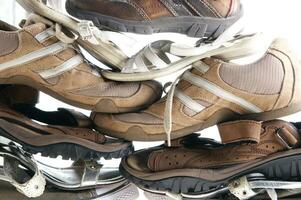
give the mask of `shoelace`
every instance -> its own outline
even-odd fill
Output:
[[[62,30],[62,25],[58,24],[59,23],[54,23],[51,21],[38,15],[34,14],[33,14],[29,16],[26,21],[20,22],[24,24],[21,25],[21,27],[27,26],[31,24],[38,23],[42,23],[47,25],[51,28],[50,29],[54,31],[54,35],[62,42],[66,44],[71,44],[75,42],[78,38],[79,36],[74,33],[69,33],[73,35],[71,36],[67,36]],[[85,40],[87,34],[83,32],[83,36],[82,36]]]
[[[81,20],[77,25],[77,33],[78,31],[80,37],[84,40],[86,40],[93,44],[98,45],[100,44],[100,41],[108,43],[112,42],[112,43],[120,48],[125,50],[130,48],[131,46],[136,45],[134,44],[138,42],[136,40],[123,34],[115,32],[111,32],[103,31],[100,30],[96,27],[94,25],[91,21],[85,20]],[[64,10],[62,2],[59,0],[47,0],[46,3],[53,9],[62,12]]]
[[[68,36],[63,30],[63,26],[57,23],[55,23],[41,16],[35,14],[31,14],[27,19],[27,20],[21,22],[20,25],[22,27],[30,25],[30,24],[41,23],[45,24],[51,28],[46,29],[50,32],[50,33],[60,41],[65,44],[69,46],[68,47],[73,49],[83,58],[81,51],[80,52],[79,48],[73,45],[78,38],[79,37],[81,37],[88,40],[88,35],[90,35],[90,33],[83,31],[82,30],[82,35],[80,36],[70,31],[69,30]],[[88,63],[89,65],[92,69],[94,74],[98,76],[101,76],[99,72],[99,68],[92,64],[87,60],[83,59],[83,62]],[[91,30],[87,30],[85,31],[90,31]]]
[[[167,54],[169,53],[173,55],[182,57],[185,56],[193,56],[200,55],[212,50],[217,49],[223,45],[227,42],[234,39],[234,36],[241,31],[242,27],[242,21],[240,20],[229,29],[223,33],[220,37],[213,42],[209,44],[202,43],[199,47],[188,47],[184,45],[177,44],[170,41],[158,41],[149,45],[137,54],[128,60],[125,66],[122,70],[123,73],[128,73],[147,72],[152,70],[156,70],[168,66],[171,62]],[[174,97],[178,97],[184,105],[198,112],[202,111],[204,108],[199,104],[194,101],[184,94],[176,90],[176,86],[183,76],[189,69],[188,69],[172,83],[169,83],[164,86],[165,90],[170,85],[170,89],[167,95],[166,104],[164,114],[164,129],[166,133],[167,137],[167,143],[169,147],[171,145],[172,119],[172,111],[173,101]],[[201,63],[206,68],[208,67],[202,63]]]
[[[76,33],[73,31],[69,31],[72,35],[74,37],[67,36],[62,30],[63,26],[61,24],[55,23],[39,15],[35,14],[31,14],[24,23],[24,26],[29,25],[27,24],[41,22],[51,27],[54,27],[55,32],[55,36],[61,41],[68,44],[74,43],[78,38],[80,38],[89,42],[95,45],[97,45],[101,43],[102,42],[109,43],[113,43],[118,46],[117,44],[119,40],[115,41],[114,37],[111,36],[115,34],[113,33],[108,33],[100,30],[96,27],[94,26],[93,22],[85,20],[79,21],[76,26]]]
[[[172,112],[173,100],[176,96],[181,102],[184,105],[197,113],[201,112],[205,107],[201,105],[182,92],[176,89],[176,86],[181,79],[185,79],[185,80],[190,82],[199,87],[203,87],[205,85],[210,85],[211,83],[204,79],[202,80],[197,80],[202,77],[196,77],[190,72],[191,68],[195,69],[200,72],[204,74],[208,71],[210,67],[203,62],[199,60],[191,66],[180,76],[171,84],[169,82],[164,88],[170,86],[170,90],[167,94],[164,116],[164,129],[166,133],[167,137],[167,143],[169,147],[171,145],[172,119]],[[260,109],[253,105],[251,105],[246,100],[240,99],[246,108],[254,112],[260,112]],[[265,45],[267,46],[257,51],[260,55],[267,50],[269,45]],[[227,48],[231,49],[231,41],[227,47],[227,41],[223,44],[217,46],[225,45]],[[198,50],[196,49],[192,54],[190,55],[194,55]],[[253,51],[250,55],[257,55]],[[227,97],[230,99],[232,98],[231,95]],[[190,51],[186,51],[186,55]],[[208,49],[213,48],[212,46]],[[235,39],[233,42],[235,43]],[[270,44],[269,42],[266,44]],[[225,94],[226,96],[229,94]]]
[[[174,97],[177,97],[181,102],[183,104],[187,107],[196,112],[200,112],[205,108],[177,89],[176,87],[179,82],[184,76],[187,81],[188,79],[189,81],[190,77],[185,77],[185,75],[192,69],[187,69],[184,73],[177,78],[174,82],[165,84],[164,89],[165,92],[167,93],[165,109],[164,114],[164,129],[167,136],[167,145],[171,147],[171,136],[173,119],[172,116],[173,107],[173,103]],[[190,68],[198,69],[196,70],[202,70],[199,68],[205,69],[209,69],[209,67],[204,63],[200,61],[199,60],[198,65],[194,65]],[[166,88],[169,87],[170,85],[170,91],[166,92]]]

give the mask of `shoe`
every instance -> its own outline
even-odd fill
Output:
[[[174,1],[168,0],[164,1],[154,0],[147,0],[141,1],[137,0],[123,1],[108,1],[102,0],[98,1],[88,0],[67,0],[66,5],[66,9],[69,14],[79,19],[92,20],[97,27],[107,27],[113,30],[124,32],[130,32],[142,34],[148,34],[166,32],[171,32],[185,34],[191,37],[197,37],[201,38],[205,37],[209,38],[210,37],[215,38],[242,16],[243,11],[239,0],[228,0],[206,1],[208,0],[196,1],[191,0],[185,1]]]
[[[301,110],[301,95],[297,92],[301,90],[301,84],[300,80],[301,74],[300,67],[300,63],[288,48],[285,41],[279,39],[274,41],[264,56],[256,62],[246,65],[237,65],[225,63],[220,60],[215,58],[205,59],[193,66],[193,69],[187,71],[174,82],[167,96],[154,104],[144,111],[134,113],[118,114],[108,114],[92,113],[91,117],[96,125],[97,129],[113,137],[122,138],[130,141],[134,140],[143,141],[154,141],[175,139],[212,126],[222,122],[240,119],[269,120],[295,113]]]
[[[117,113],[122,112],[137,111],[150,105],[161,97],[162,88],[160,84],[154,81],[132,83],[121,83],[109,81],[102,78],[99,70],[93,66],[88,64],[75,46],[62,42],[69,39],[65,38],[65,32],[56,33],[61,40],[53,35],[55,27],[50,27],[44,23],[36,23],[27,26],[20,30],[18,30],[3,22],[0,22],[1,31],[0,34],[0,42],[3,43],[0,53],[0,66],[1,70],[0,79],[0,84],[18,84],[30,86],[74,106],[99,112]],[[58,25],[56,30],[59,30]]]
[[[219,129],[223,143],[218,143],[211,140],[198,138],[194,135],[176,140],[174,140],[171,147],[167,147],[164,145],[146,150],[139,151],[123,159],[121,163],[120,169],[124,176],[140,187],[150,191],[165,192],[179,197],[199,199],[209,199],[225,193],[230,193],[240,199],[247,199],[268,189],[273,190],[279,190],[300,189],[301,185],[301,180],[299,175],[301,156],[301,140],[300,136],[301,130],[301,123],[291,123],[280,120],[276,120],[261,122],[245,120],[220,124]],[[249,186],[243,184],[250,182]]]
[[[80,45],[98,60],[115,69],[119,69],[122,67],[123,63],[128,57],[119,49],[115,43],[109,40],[108,36],[94,26],[92,22],[88,21],[79,21],[64,14],[59,11],[53,9],[44,4],[43,1],[31,0],[16,0],[28,13],[35,13],[35,19],[39,14],[39,18],[43,18],[49,23],[56,24],[72,31],[72,35],[75,37],[69,41],[76,43]]]
[[[29,88],[22,86],[8,86],[0,91],[1,96],[0,101],[0,138],[4,138],[0,142],[1,143],[9,144],[11,142],[20,144],[25,151],[34,154],[41,153],[42,156],[55,158],[60,155],[64,159],[70,159],[74,160],[83,159],[98,159],[103,158],[108,159],[115,158],[119,158],[133,151],[133,147],[131,143],[126,141],[107,137],[93,129],[93,123],[89,118],[82,114],[73,110],[60,108],[59,107],[58,111],[48,112],[40,110],[31,102],[31,104],[26,104],[20,100],[18,104],[14,104],[10,106],[2,103],[12,98],[16,102],[16,97],[25,92],[22,90],[16,90],[22,88]]]

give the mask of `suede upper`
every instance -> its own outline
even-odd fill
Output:
[[[54,27],[50,27],[42,23],[36,23],[19,30],[0,30],[0,42],[5,44],[6,49],[0,49],[0,67],[1,73],[0,78],[2,83],[23,84],[39,89],[59,99],[76,106],[100,112],[109,112],[114,113],[134,110],[138,110],[152,103],[161,97],[162,89],[160,84],[153,81],[129,83],[120,83],[106,80],[101,77],[100,70],[87,63],[82,55],[75,51],[76,47],[65,43],[60,40],[52,34]]]
[[[208,121],[218,118],[225,117],[222,121],[231,120],[230,116],[234,114],[243,116],[248,114],[270,112],[290,106],[297,105],[301,102],[300,87],[300,64],[293,55],[282,40],[277,40],[272,45],[263,58],[252,64],[246,65],[239,65],[233,66],[213,58],[203,60],[203,65],[206,65],[207,72],[198,71],[196,67],[190,71],[184,73],[183,77],[176,88],[176,92],[181,93],[186,96],[184,100],[178,96],[173,97],[172,107],[172,138],[180,137],[173,134],[178,133],[182,131],[186,134],[206,128]],[[93,114],[92,116],[97,126],[103,130],[107,130],[109,134],[127,139],[134,139],[134,135],[137,135],[136,139],[143,140],[144,135],[159,139],[153,140],[163,140],[165,132],[163,124],[166,114],[167,99],[164,98],[144,111],[134,114],[111,115],[101,114]],[[201,105],[201,111],[197,111],[192,108],[186,106],[185,101],[193,101]],[[298,108],[289,112],[297,112]],[[269,119],[275,119],[272,115]],[[191,100],[187,100],[188,96]]]

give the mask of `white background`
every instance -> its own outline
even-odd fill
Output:
[[[301,0],[242,0],[244,4],[245,16],[245,28],[250,31],[258,31],[267,33],[273,35],[283,37],[290,41],[300,57],[301,57],[301,28],[300,30],[301,22]],[[0,20],[2,20],[17,25],[21,19],[26,16],[24,11],[16,4],[14,0],[0,0]],[[47,110],[54,110],[58,107],[67,107],[72,108],[72,107],[56,100],[44,94],[40,95],[40,102],[37,107]],[[214,127],[201,132],[203,136],[210,137],[218,139],[218,135]],[[147,143],[135,142],[135,147],[138,149],[159,144],[161,143]],[[142,44],[142,46],[147,44],[149,40],[143,36],[132,36]],[[297,121],[301,120],[301,112],[285,118],[287,120]],[[111,161],[110,164],[116,165],[119,161]],[[80,110],[88,115],[89,111]],[[138,199],[144,199],[143,195]]]

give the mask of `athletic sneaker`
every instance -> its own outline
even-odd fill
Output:
[[[189,0],[182,1],[176,0],[122,0],[113,1],[101,0],[97,1],[93,0],[67,0],[66,5],[66,9],[69,14],[80,19],[92,20],[96,26],[103,27],[107,27],[114,30],[122,32],[130,32],[144,34],[149,34],[163,32],[172,32],[185,34],[192,37],[209,38],[216,38],[226,29],[238,20],[242,15],[242,8],[239,0],[199,0],[201,1]]]
[[[264,56],[256,62],[246,65],[239,65],[226,63],[216,58],[210,58],[200,61],[194,65],[192,69],[187,71],[176,81],[172,85],[167,97],[157,102],[147,109],[141,112],[115,115],[113,114],[102,114],[92,113],[92,117],[99,131],[103,131],[108,135],[129,140],[147,141],[168,140],[181,137],[217,124],[218,123],[238,119],[271,120],[280,117],[295,113],[301,110],[301,88],[300,77],[301,79],[300,63],[287,46],[284,40],[279,39],[274,41]]]
[[[122,83],[109,81],[101,77],[100,70],[87,62],[76,47],[68,43],[68,32],[64,32],[60,30],[59,25],[53,26],[49,26],[45,23],[34,23],[19,30],[9,25],[4,22],[0,22],[0,71],[0,84],[20,84],[29,86],[42,91],[56,98],[74,106],[99,112],[117,113],[122,112],[136,111],[146,107],[161,98],[162,88],[160,84],[154,81]]]
[[[300,141],[300,123],[291,123],[280,120],[276,120],[261,122],[246,120],[230,122],[219,125],[219,130],[222,137],[222,143],[218,143],[212,140],[198,138],[197,135],[173,141],[172,147],[162,146],[140,151],[123,159],[120,168],[124,176],[139,186],[149,191],[164,191],[170,194],[179,194],[185,197],[199,195],[198,199],[202,199],[201,196],[205,199],[228,192],[237,197],[246,196],[238,199],[249,199],[251,194],[254,196],[267,188],[271,190],[276,189],[290,189],[290,187],[301,188],[301,183],[297,184],[291,181],[301,181],[299,174],[301,156]],[[248,185],[247,182],[254,183]],[[286,183],[280,181],[289,181]],[[267,182],[270,180],[275,182]]]

